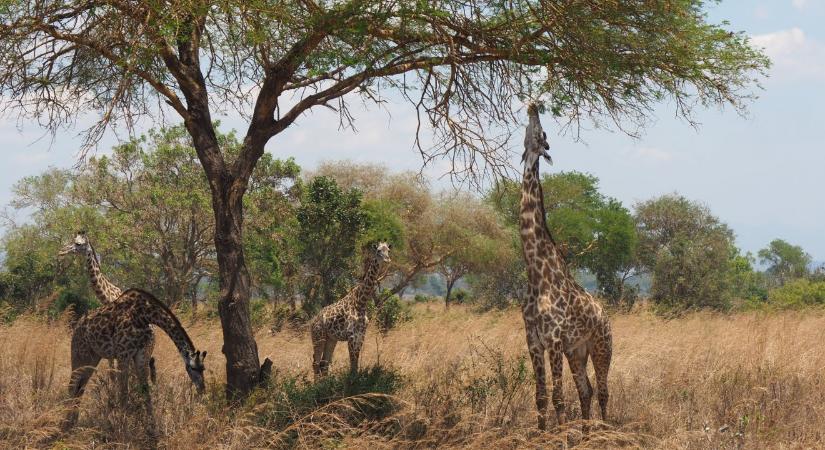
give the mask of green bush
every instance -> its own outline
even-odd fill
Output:
[[[370,314],[375,320],[380,331],[386,332],[401,323],[412,319],[412,314],[410,306],[395,294],[384,301],[380,308],[376,308],[374,304],[370,303],[371,310]]]
[[[4,301],[0,301],[0,323],[7,324],[11,324],[17,317],[19,313],[12,305]]]
[[[58,297],[48,309],[48,313],[51,318],[56,318],[64,311],[71,306],[78,317],[87,313],[87,312],[100,306],[100,304],[96,297],[88,298],[72,291],[65,290],[59,293]]]
[[[817,305],[825,305],[825,282],[816,282],[803,278],[789,281],[783,286],[771,290],[768,294],[768,302],[773,305],[781,307],[790,307],[788,308]]]
[[[422,294],[416,294],[414,297],[414,302],[417,303],[427,303],[436,300],[436,299],[437,298]]]
[[[468,302],[469,300],[469,293],[466,291],[462,289],[456,289],[453,294],[452,297],[452,302],[454,303],[458,303],[462,304]]]
[[[372,366],[360,370],[356,375],[350,375],[348,371],[330,374],[316,383],[311,382],[306,376],[286,376],[273,379],[267,388],[255,392],[247,402],[247,406],[254,411],[258,425],[275,430],[283,429],[303,419],[311,413],[327,406],[333,407],[325,413],[335,414],[339,420],[343,420],[353,426],[363,421],[380,419],[393,413],[396,409],[396,404],[389,396],[398,391],[403,385],[403,378],[396,370],[380,366]],[[341,408],[334,408],[335,402],[341,402]],[[344,400],[352,397],[350,402]]]
[[[293,309],[288,305],[284,303],[277,303],[273,308],[271,314],[272,322],[271,331],[276,332],[280,332],[285,325],[290,325],[297,326],[305,323],[311,318],[306,311],[300,308]]]

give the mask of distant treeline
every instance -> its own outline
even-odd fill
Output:
[[[245,255],[258,299],[288,306],[306,317],[340,297],[353,284],[360,268],[361,247],[381,239],[392,243],[392,264],[382,283],[382,299],[416,293],[442,296],[445,302],[470,300],[485,308],[504,307],[519,302],[526,283],[518,233],[519,181],[503,180],[483,195],[434,191],[414,173],[395,173],[383,166],[345,162],[324,163],[308,174],[292,160],[277,160],[266,153],[256,168],[245,198]],[[207,181],[183,127],[159,129],[113,148],[110,155],[90,158],[77,170],[50,169],[39,175],[23,178],[15,185],[2,241],[5,256],[0,273],[0,305],[7,314],[28,310],[60,311],[70,304],[80,311],[96,306],[84,264],[57,258],[58,250],[83,228],[100,256],[103,273],[120,286],[149,289],[170,304],[197,304],[215,299],[217,286],[212,212]],[[542,180],[549,227],[570,265],[581,274],[583,282],[612,305],[632,304],[642,293],[659,305],[680,308],[707,307],[720,309],[767,304],[785,306],[825,303],[825,270],[812,270],[811,257],[801,248],[777,239],[756,255],[744,254],[735,246],[733,231],[704,205],[672,193],[635,204],[632,209],[599,191],[598,178],[580,172],[545,174]],[[232,132],[219,138],[230,155],[241,147]],[[757,257],[766,271],[754,270]],[[28,218],[20,224],[14,219],[21,214]]]

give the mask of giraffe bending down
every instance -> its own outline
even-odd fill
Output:
[[[390,262],[389,251],[390,247],[385,241],[373,246],[365,247],[363,275],[359,283],[340,300],[323,308],[311,323],[311,335],[313,346],[313,369],[316,379],[327,374],[332,361],[332,357],[338,341],[347,341],[350,360],[350,369],[353,374],[357,372],[359,358],[368,322],[366,308],[368,300],[374,296],[378,281],[379,275],[382,265]]]
[[[102,273],[100,268],[99,257],[88,238],[85,231],[78,231],[73,241],[65,246],[57,255],[62,256],[73,254],[85,256],[87,270],[96,296],[102,305],[114,302],[121,296],[122,290],[117,286],[108,280]],[[147,365],[152,383],[156,383],[156,374],[155,361],[152,356],[155,341],[154,337],[154,333],[152,333],[142,353],[137,357]]]
[[[151,399],[149,394],[146,366],[140,358],[145,358],[144,348],[153,335],[150,324],[159,327],[170,337],[181,355],[187,373],[200,394],[204,389],[204,362],[207,352],[197,351],[185,330],[170,309],[149,293],[136,289],[128,289],[114,302],[109,303],[80,318],[74,328],[71,343],[71,358],[72,372],[68,390],[72,403],[66,425],[70,428],[77,420],[79,399],[100,360],[104,358],[118,360],[123,365],[120,376],[126,379],[133,363],[144,393],[146,412],[152,417]],[[121,383],[122,390],[125,383]]]
[[[609,320],[599,303],[575,281],[547,228],[543,194],[539,176],[539,160],[542,156],[552,165],[548,144],[540,123],[537,107],[531,104],[528,108],[529,120],[525,137],[524,166],[520,218],[520,233],[523,251],[528,273],[528,292],[522,308],[528,347],[536,379],[536,403],[538,411],[538,428],[546,429],[547,393],[545,367],[545,351],[549,354],[553,385],[552,399],[558,423],[562,424],[566,421],[562,389],[563,356],[567,359],[578,391],[583,419],[590,419],[592,388],[586,371],[588,356],[593,361],[598,391],[598,398],[602,420],[607,420],[608,391],[607,380],[612,354],[612,338]]]

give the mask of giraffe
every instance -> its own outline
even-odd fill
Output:
[[[85,231],[78,231],[73,241],[66,245],[57,255],[61,257],[71,254],[83,255],[86,260],[86,265],[92,286],[99,301],[104,305],[114,302],[121,296],[122,290],[108,279],[102,272],[100,268],[99,256],[94,249]],[[156,383],[156,371],[154,358],[151,355],[154,349],[154,333],[152,333],[143,350],[143,354],[138,357],[147,364],[152,383]]]
[[[552,399],[558,423],[562,424],[566,421],[562,389],[563,355],[567,359],[578,391],[583,420],[590,419],[592,388],[586,371],[588,356],[592,361],[595,371],[599,403],[602,420],[607,420],[608,391],[607,378],[612,355],[612,338],[609,320],[599,303],[575,281],[547,227],[542,189],[539,176],[539,160],[541,156],[552,164],[546,135],[542,129],[536,105],[532,104],[528,107],[529,121],[524,142],[525,150],[522,158],[524,165],[520,214],[520,233],[524,257],[528,273],[528,291],[522,306],[528,348],[533,366],[536,385],[535,399],[538,411],[538,428],[546,430],[547,392],[545,374],[545,351],[549,354],[553,386]]]
[[[150,324],[159,327],[171,338],[183,359],[185,369],[199,394],[204,391],[204,362],[207,352],[197,351],[185,330],[171,310],[152,295],[139,289],[128,289],[118,299],[92,311],[80,318],[74,328],[71,343],[71,360],[72,372],[68,390],[71,402],[71,407],[66,423],[67,429],[77,421],[79,399],[101,358],[116,359],[124,364],[121,377],[126,378],[133,363],[144,393],[146,412],[152,417],[151,399],[148,390],[146,365],[140,359],[145,358],[144,347],[154,337]],[[125,383],[121,383],[122,390]]]
[[[374,296],[382,266],[390,261],[389,253],[390,247],[386,242],[381,242],[376,245],[369,245],[364,247],[363,275],[359,283],[337,302],[323,308],[311,323],[311,336],[313,344],[313,369],[316,379],[327,374],[332,361],[333,354],[338,341],[347,341],[350,360],[350,368],[352,375],[357,372],[360,353],[368,323],[366,308],[368,300]]]

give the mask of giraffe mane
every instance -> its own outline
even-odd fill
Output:
[[[539,192],[539,200],[541,215],[542,228],[544,229],[553,245],[558,246],[552,235],[547,224],[546,217],[547,213],[546,212],[544,201],[543,187],[539,175],[538,167],[540,162],[537,158],[535,163],[536,167],[536,175]],[[560,257],[564,260],[564,256],[559,252]]]

